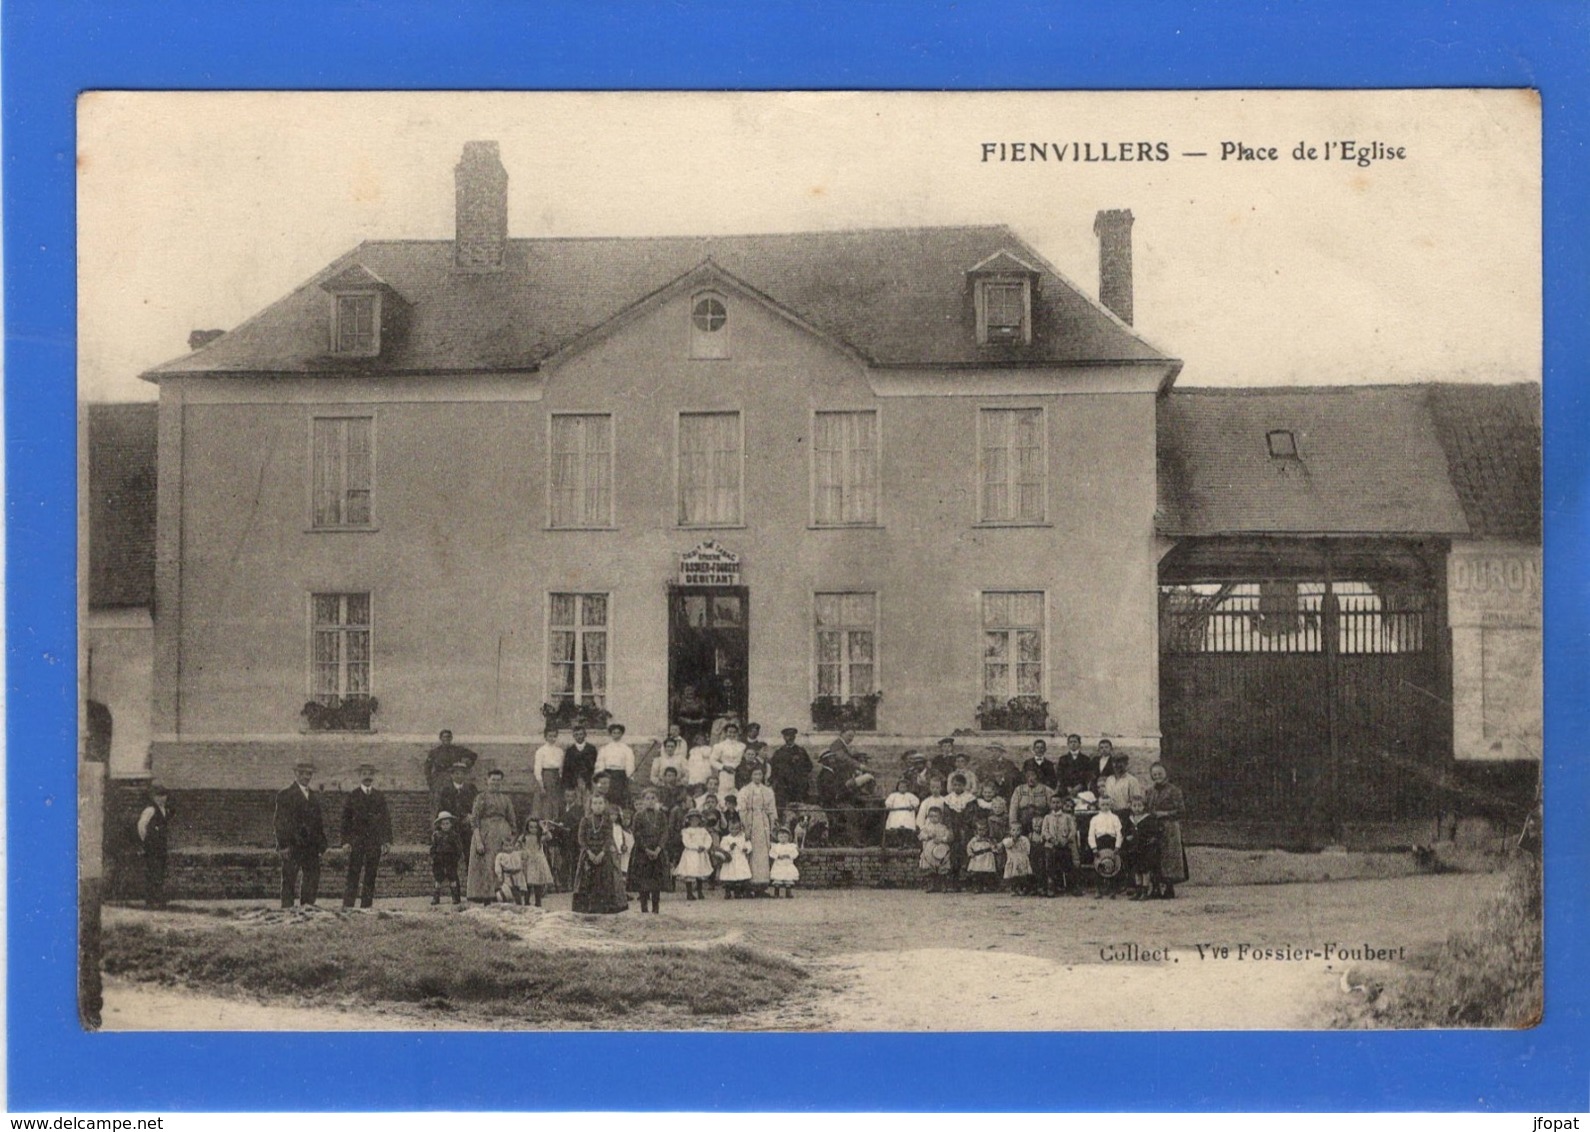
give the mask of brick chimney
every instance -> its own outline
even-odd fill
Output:
[[[1129,209],[1098,211],[1093,229],[1099,241],[1099,301],[1129,326],[1133,321],[1133,278],[1131,233],[1133,217]]]
[[[459,270],[488,272],[501,270],[507,236],[507,174],[501,162],[497,141],[471,141],[465,143],[460,161],[455,168],[455,265]]]
[[[226,331],[219,329],[198,329],[191,331],[188,340],[188,347],[190,351],[196,350],[221,337]]]

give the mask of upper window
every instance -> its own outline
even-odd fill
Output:
[[[352,701],[369,700],[371,688],[371,605],[369,592],[355,593],[317,593],[312,595],[311,683],[313,700],[325,707],[337,709]]]
[[[977,285],[977,325],[979,342],[983,344],[1009,342],[1027,343],[1031,341],[1031,285],[1028,279],[994,279],[980,280]]]
[[[1290,430],[1272,430],[1267,433],[1267,442],[1269,455],[1273,458],[1280,459],[1295,459],[1299,456],[1295,434]]]
[[[373,417],[315,417],[312,423],[312,526],[318,529],[331,529],[369,527],[372,523]]]
[[[1044,685],[1044,594],[1040,592],[985,592],[982,596],[983,651],[983,694],[985,699],[1003,703],[1021,697],[1042,697]]]
[[[870,525],[878,522],[879,450],[877,412],[869,411],[815,413],[813,434],[814,524],[821,526]]]
[[[605,707],[608,659],[609,595],[598,593],[551,593],[549,597],[549,668],[548,695],[552,704],[573,703],[586,706]]]
[[[691,318],[691,357],[705,359],[719,359],[729,357],[729,337],[727,304],[719,293],[705,292],[695,296],[692,303]]]
[[[742,493],[743,453],[741,415],[737,412],[680,413],[678,427],[678,517],[681,526],[737,526],[743,523]]]
[[[989,523],[1040,523],[1045,521],[1045,435],[1043,410],[1036,408],[984,409],[980,411],[979,494],[979,521]]]
[[[361,356],[373,356],[379,352],[379,295],[374,293],[348,293],[334,295],[335,313],[333,335],[334,353]]]
[[[550,470],[550,502],[549,525],[558,528],[607,527],[613,524],[613,417],[608,414],[556,414],[551,417]]]

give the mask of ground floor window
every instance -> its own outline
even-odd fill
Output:
[[[1044,678],[1044,593],[1032,591],[987,591],[982,594],[981,611],[983,635],[982,700],[977,714],[984,730],[1031,730],[1046,727],[1047,705],[1043,702]]]
[[[555,708],[579,706],[605,708],[607,695],[609,594],[554,593],[550,595],[549,620],[549,666],[548,691],[550,704]]]
[[[876,727],[876,706],[878,698],[876,657],[877,595],[871,592],[829,593],[815,595],[815,636],[816,698],[813,705],[813,724],[821,728],[840,729],[847,726],[867,731]]]
[[[303,711],[312,730],[368,730],[375,700],[371,694],[371,602],[369,593],[318,593],[312,595],[311,698]]]

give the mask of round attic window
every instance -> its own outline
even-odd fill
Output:
[[[698,330],[708,333],[718,332],[725,325],[727,317],[725,305],[716,297],[708,296],[700,299],[694,304],[692,316],[694,325]]]

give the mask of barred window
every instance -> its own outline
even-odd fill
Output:
[[[867,592],[817,593],[815,604],[817,695],[822,698],[834,698],[845,701],[871,694],[876,688],[876,652],[875,648],[877,607],[876,594]]]
[[[980,414],[980,522],[1036,523],[1045,521],[1044,489],[1045,443],[1043,410],[1034,408],[1022,409],[983,409]]]
[[[318,593],[312,595],[312,613],[311,680],[314,700],[328,707],[337,707],[349,699],[368,698],[371,693],[371,604],[369,592],[359,593]]]
[[[608,659],[609,601],[608,594],[552,593],[549,598],[549,698],[554,704],[568,702],[605,708]]]
[[[550,526],[562,528],[602,527],[613,523],[613,417],[608,414],[555,414],[551,420]]]
[[[372,521],[372,464],[373,418],[367,417],[316,417],[312,423],[312,488],[313,506],[312,525],[316,528],[340,528],[369,526]]]
[[[742,521],[742,442],[741,417],[738,412],[682,413],[678,420],[678,505],[679,523],[684,526],[739,525]]]
[[[1043,692],[1043,659],[1044,594],[1040,592],[986,592],[982,595],[983,653],[983,693],[985,698],[1002,702],[1019,697],[1040,697]]]
[[[876,411],[852,411],[848,412],[819,412],[815,415],[813,442],[814,482],[814,521],[816,525],[829,526],[872,524],[878,520],[879,455]]]

